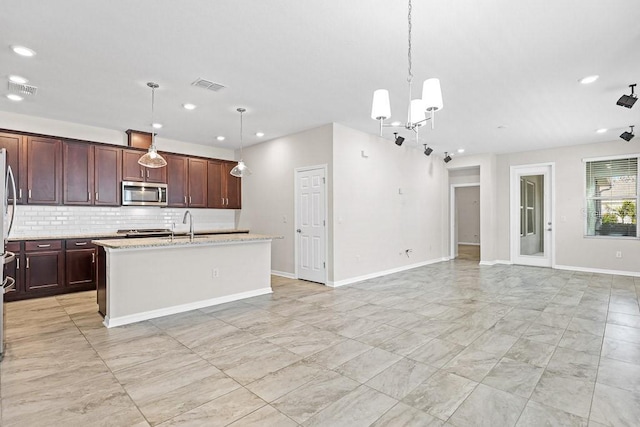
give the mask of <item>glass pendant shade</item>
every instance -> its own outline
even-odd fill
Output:
[[[420,99],[411,100],[410,106],[409,117],[409,123],[418,126],[424,125],[424,121],[426,120],[425,111],[426,110],[424,102]]]
[[[426,111],[437,111],[443,109],[443,100],[441,91],[440,82],[438,78],[431,78],[424,81],[423,85],[422,100],[425,106]]]
[[[247,167],[243,161],[244,160],[240,160],[238,163],[230,172],[231,175],[240,178],[248,176],[252,174],[251,170]]]
[[[389,91],[384,89],[379,89],[374,92],[372,107],[371,117],[375,120],[383,120],[389,118],[391,115],[390,110]]]
[[[138,163],[145,167],[152,168],[156,168],[165,167],[167,164],[166,160],[160,155],[157,152],[155,145],[151,145],[148,150],[149,151],[139,158]]]

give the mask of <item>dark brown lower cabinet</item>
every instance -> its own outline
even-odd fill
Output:
[[[25,277],[24,288],[25,294],[52,294],[64,287],[64,251],[61,240],[43,240],[41,241],[29,241],[25,242]]]
[[[65,285],[72,288],[76,288],[91,289],[95,288],[96,278],[96,247],[87,239],[66,240],[65,265]]]

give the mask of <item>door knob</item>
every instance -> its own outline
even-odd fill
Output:
[[[547,231],[552,231],[552,228],[548,228]]]
[[[297,229],[296,231],[297,233],[301,233],[301,229]]]

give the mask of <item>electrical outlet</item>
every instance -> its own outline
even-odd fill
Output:
[[[210,277],[214,278],[218,278],[219,276],[219,269],[215,268],[213,269],[212,270],[212,276]]]
[[[616,254],[616,258],[622,258],[622,251],[617,251]]]

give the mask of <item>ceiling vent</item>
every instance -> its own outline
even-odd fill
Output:
[[[199,78],[194,81],[191,85],[198,87],[199,87],[212,91],[217,92],[227,87],[223,85],[212,81],[201,78]]]
[[[35,86],[24,84],[15,83],[10,81],[8,83],[8,87],[9,91],[23,94],[28,95],[36,95],[38,88]]]

